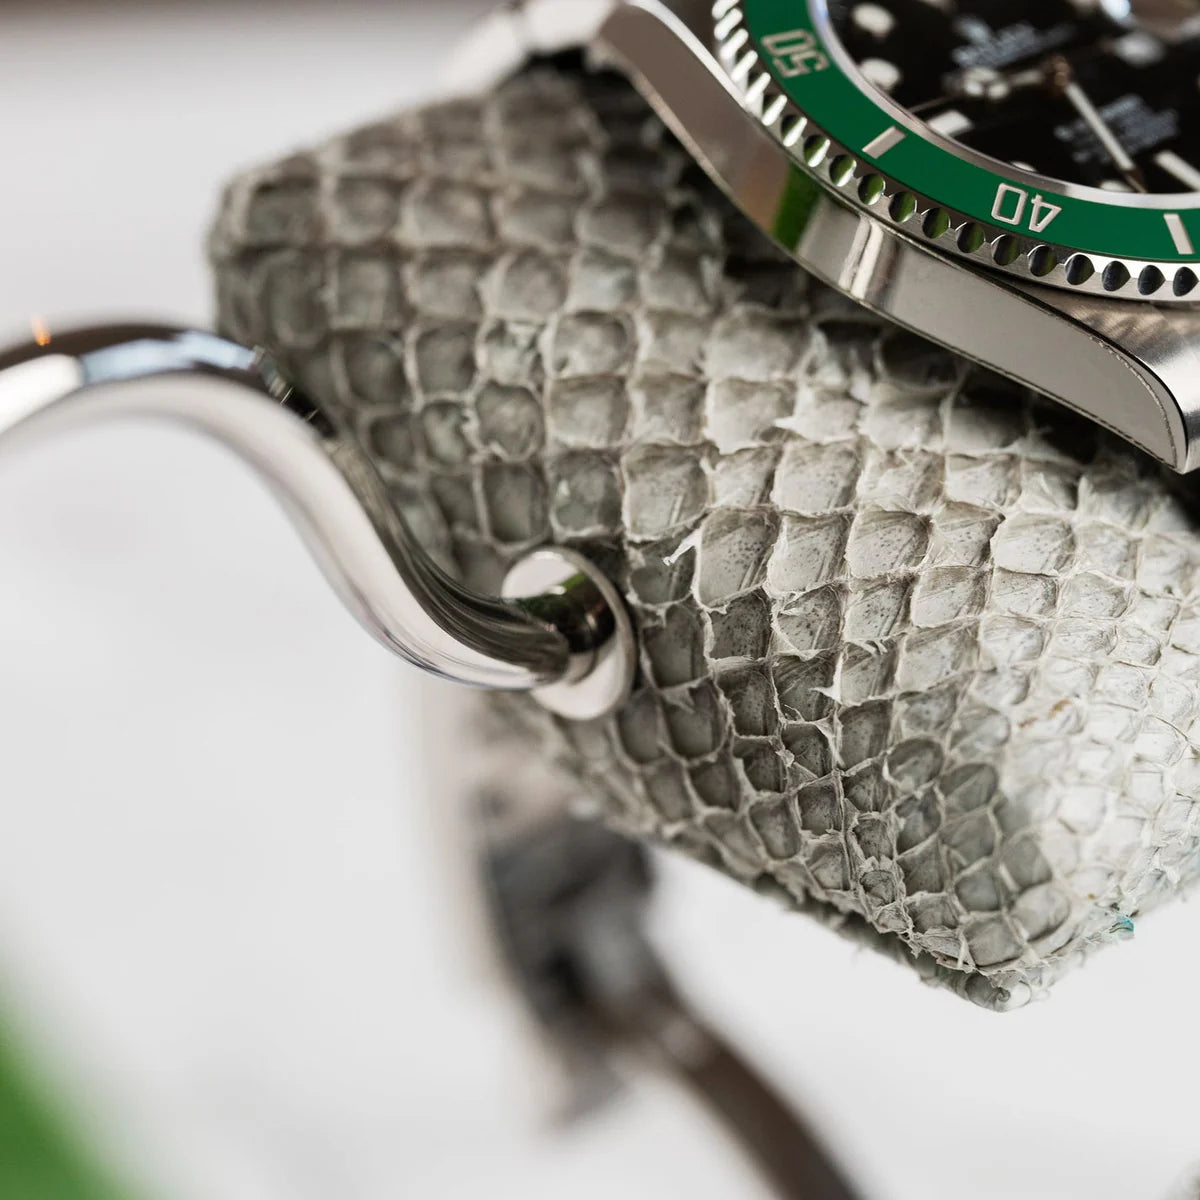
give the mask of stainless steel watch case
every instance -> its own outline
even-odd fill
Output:
[[[873,311],[1069,406],[1178,472],[1200,467],[1200,312],[1189,306],[1102,298],[1020,280],[944,254],[844,202],[815,172],[820,189],[793,244],[776,241],[806,270]],[[478,28],[456,55],[450,83],[459,89],[479,89],[507,75],[529,58],[583,46],[594,63],[625,73],[733,202],[770,235],[794,172],[802,167],[750,110],[713,50],[715,21],[709,0],[525,0],[504,6]]]

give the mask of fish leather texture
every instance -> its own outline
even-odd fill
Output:
[[[479,589],[495,590],[513,561],[545,543],[574,547],[600,564],[623,591],[640,635],[640,671],[633,699],[612,718],[572,726],[520,695],[488,698],[507,739],[565,772],[577,812],[683,851],[914,965],[922,975],[994,1010],[1019,1007],[1098,945],[1118,940],[1144,910],[1186,888],[1200,861],[1200,541],[1192,498],[1166,471],[1089,423],[864,311],[804,275],[727,203],[624,80],[565,64],[536,64],[489,94],[406,112],[243,175],[229,187],[210,242],[223,333],[270,349],[299,384],[334,406],[372,454],[417,538],[444,564]]]

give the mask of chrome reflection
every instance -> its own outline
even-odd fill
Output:
[[[167,417],[206,434],[230,448],[262,477],[285,509],[345,606],[378,641],[407,661],[441,677],[487,688],[546,691],[547,706],[575,717],[597,716],[620,704],[631,682],[634,654],[628,619],[611,587],[585,562],[573,556],[547,575],[544,591],[511,599],[480,595],[452,579],[418,544],[387,495],[386,486],[358,440],[315,400],[289,384],[269,355],[204,331],[153,325],[114,325],[55,333],[41,326],[32,340],[0,352],[0,441],[9,442],[103,416]]]

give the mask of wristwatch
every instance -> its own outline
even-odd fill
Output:
[[[630,0],[618,3],[529,0],[505,8],[477,32],[462,53],[455,77],[472,88],[526,56],[577,46],[627,74],[717,183],[749,218],[809,272],[878,313],[1067,405],[1182,473],[1200,465],[1196,436],[1200,399],[1200,252],[1200,157],[1193,144],[1200,121],[1200,6],[1185,0],[875,0]]]

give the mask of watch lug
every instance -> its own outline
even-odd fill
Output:
[[[1200,467],[1200,309],[1110,300],[1030,285],[1018,285],[1038,302],[1092,336],[1113,355],[1117,363],[1154,397],[1156,403],[1147,406],[1136,392],[1127,398],[1128,406],[1121,412],[1112,411],[1105,422],[1140,446],[1155,439],[1153,429],[1157,409],[1170,429],[1170,454],[1150,451],[1178,472],[1189,472]],[[1117,389],[1107,403],[1110,409],[1126,402],[1122,395],[1125,390],[1115,381]]]

